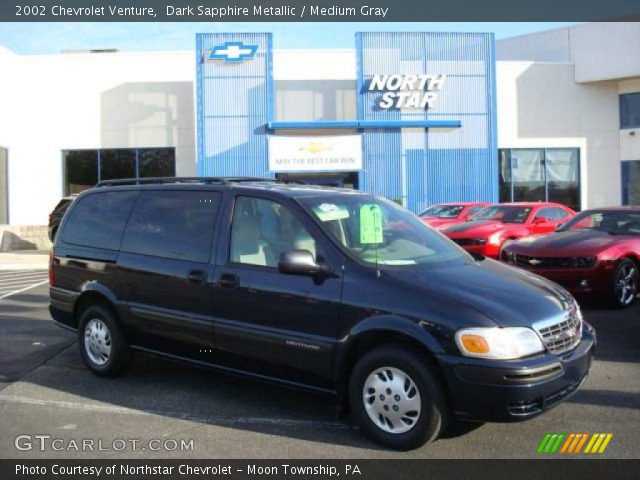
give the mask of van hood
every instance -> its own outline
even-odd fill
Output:
[[[454,266],[428,268],[390,269],[383,270],[384,274],[424,292],[424,299],[450,304],[459,304],[463,313],[467,308],[473,310],[502,327],[521,326],[530,327],[533,323],[555,317],[568,310],[574,301],[569,293],[558,285],[532,273],[524,271],[490,259],[468,262],[461,262]]]

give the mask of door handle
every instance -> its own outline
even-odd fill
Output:
[[[205,271],[201,270],[192,270],[188,272],[187,276],[187,280],[192,283],[201,283],[205,281],[207,275]]]
[[[234,274],[222,274],[218,281],[218,286],[225,288],[236,288],[240,282],[238,276]]]

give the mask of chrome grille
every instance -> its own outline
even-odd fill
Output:
[[[511,259],[513,263],[519,266],[534,269],[553,268],[560,269],[569,268],[573,269],[578,268],[591,268],[595,263],[596,257],[534,257],[521,254],[514,254]],[[509,259],[505,253],[505,257],[509,260]]]
[[[570,311],[564,314],[562,318],[556,321],[544,322],[534,325],[548,351],[554,354],[561,354],[571,350],[577,346],[581,339],[582,329],[582,316],[578,307],[572,307]]]

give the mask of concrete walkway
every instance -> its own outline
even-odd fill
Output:
[[[5,270],[23,270],[48,269],[49,251],[35,250],[24,250],[5,253],[0,253],[0,271]]]

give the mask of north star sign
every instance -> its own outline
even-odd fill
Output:
[[[436,99],[446,79],[446,75],[442,74],[399,74],[383,75],[377,74],[372,77],[368,90],[374,92],[383,92],[377,106],[382,109],[389,109],[393,108],[400,109],[408,109],[412,108],[419,109],[426,109],[433,108]]]

